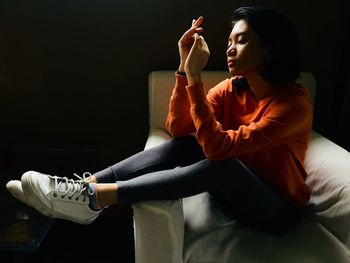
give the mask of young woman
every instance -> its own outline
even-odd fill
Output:
[[[282,231],[290,228],[300,221],[304,207],[309,199],[310,191],[305,182],[306,174],[303,164],[312,125],[312,107],[307,91],[295,82],[299,73],[299,49],[297,36],[290,22],[281,14],[273,10],[257,7],[241,7],[234,11],[232,29],[228,38],[227,57],[227,65],[232,77],[221,82],[205,94],[201,77],[201,73],[209,58],[209,49],[201,33],[203,17],[197,18],[179,40],[180,66],[175,75],[175,85],[170,100],[167,127],[173,138],[160,146],[143,151],[92,175],[87,173],[77,180],[47,175],[32,171],[24,173],[20,181],[10,181],[7,185],[10,192],[19,199],[45,215],[84,224],[92,223],[104,207],[120,203],[132,203],[141,201],[175,199],[200,193],[206,191],[215,196],[239,218],[252,226],[268,231]]]

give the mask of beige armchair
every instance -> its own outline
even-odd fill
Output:
[[[333,263],[350,262],[350,153],[314,131],[308,150],[305,163],[308,174],[307,183],[312,188],[312,194],[305,218],[297,228],[284,235],[277,235],[267,234],[247,227],[228,215],[205,193],[179,200],[141,202],[133,205],[134,213],[135,248],[136,263],[232,263],[236,262],[243,263],[259,262],[308,263]],[[170,138],[164,125],[167,113],[169,100],[175,79],[173,71],[156,71],[149,74],[149,118],[150,130],[145,149],[149,148],[164,142]],[[210,88],[229,75],[226,71],[207,71],[202,74],[206,89]],[[316,84],[313,74],[302,72],[299,82],[310,89],[314,99]]]

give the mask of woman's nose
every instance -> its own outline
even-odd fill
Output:
[[[229,46],[231,47],[228,47],[227,51],[227,55],[230,56],[234,56],[236,54],[236,50],[233,46]]]

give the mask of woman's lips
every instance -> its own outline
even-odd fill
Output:
[[[230,67],[233,67],[235,65],[235,61],[233,60],[228,60],[227,64],[229,68]]]

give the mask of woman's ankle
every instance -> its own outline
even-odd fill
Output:
[[[88,183],[97,183],[97,179],[96,179],[95,175],[93,175],[88,179]]]
[[[103,207],[104,207],[117,204],[118,202],[118,187],[117,183],[99,183],[101,184],[96,184],[96,189],[98,197],[98,203]]]

